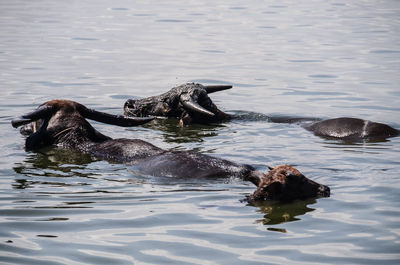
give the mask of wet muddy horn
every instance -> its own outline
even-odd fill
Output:
[[[45,119],[50,117],[53,112],[54,108],[52,106],[46,105],[41,105],[35,110],[29,113],[12,120],[11,123],[14,128],[21,126],[40,119]]]
[[[208,94],[216,92],[225,90],[230,89],[233,87],[230,85],[207,85],[209,86],[204,86],[204,87]]]
[[[204,115],[211,116],[211,117],[215,115],[215,114],[209,111],[201,106],[196,102],[192,99],[185,99],[181,96],[180,100],[183,106],[187,109],[195,112],[200,113]]]
[[[85,118],[89,119],[108,124],[126,127],[136,126],[144,124],[154,119],[153,117],[146,117],[142,118],[136,117],[128,117],[120,115],[115,115],[102,112],[87,108],[82,105],[82,107],[79,111]]]

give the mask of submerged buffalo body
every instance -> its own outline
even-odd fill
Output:
[[[26,130],[29,135],[26,140],[25,146],[27,150],[35,150],[44,146],[54,145],[60,147],[77,150],[107,160],[123,162],[133,164],[143,173],[156,176],[203,178],[236,177],[254,183],[257,187],[256,193],[248,197],[248,201],[273,200],[286,200],[301,199],[313,197],[329,196],[329,188],[305,177],[297,170],[290,166],[279,166],[273,169],[266,174],[256,170],[252,166],[239,164],[223,159],[195,152],[183,151],[178,152],[164,150],[144,141],[137,139],[113,139],[100,133],[90,125],[86,118],[110,124],[121,126],[133,126],[150,121],[152,118],[131,118],[112,115],[89,109],[78,103],[66,100],[53,100],[43,104],[36,110],[12,121],[12,126],[17,127],[31,123],[37,124],[32,131]],[[273,188],[269,188],[272,184]]]
[[[381,123],[374,122],[366,120],[355,118],[341,117],[343,118],[338,118],[325,120],[316,122],[310,125],[303,126],[308,130],[312,131],[315,135],[323,137],[332,138],[339,138],[345,140],[352,140],[357,141],[361,139],[366,139],[375,140],[398,136],[400,134],[399,130],[395,129],[388,125]]]
[[[227,121],[237,117],[226,113],[217,108],[217,107],[207,95],[211,93],[231,88],[233,86],[204,86],[200,84],[189,83],[171,89],[171,90],[161,95],[135,100],[129,99],[124,106],[124,114],[129,116],[140,117],[149,117],[153,116],[174,117],[179,119],[179,124],[182,125],[193,123],[213,123]],[[270,118],[271,121],[294,123],[298,123],[308,130],[319,136],[324,137],[355,141],[368,140],[378,140],[400,135],[400,131],[385,124],[354,118],[344,117],[320,121],[319,119],[296,118]],[[311,125],[308,121],[314,121]]]

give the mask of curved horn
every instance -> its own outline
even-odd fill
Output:
[[[24,115],[12,120],[11,123],[14,128],[24,125],[37,120],[39,119],[43,119],[49,117],[53,111],[54,107],[47,105],[41,105],[34,111]]]
[[[139,117],[128,117],[120,115],[115,115],[102,112],[87,108],[82,105],[82,107],[79,111],[85,118],[89,119],[108,124],[120,126],[125,127],[129,127],[136,126],[147,123],[154,119],[153,117],[137,118]]]
[[[211,117],[215,115],[215,114],[209,111],[201,106],[191,98],[187,99],[183,99],[181,95],[180,100],[181,102],[184,107],[192,111],[203,114],[204,115],[211,116]]]
[[[233,87],[230,85],[210,85],[208,86],[204,86],[204,87],[208,94],[224,90],[230,89]]]

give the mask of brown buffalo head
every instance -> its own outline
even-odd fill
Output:
[[[28,125],[20,133],[27,135],[25,146],[27,150],[34,149],[48,145],[55,144],[72,147],[82,146],[91,142],[98,142],[110,139],[109,137],[103,135],[92,127],[86,120],[86,118],[100,122],[124,127],[135,126],[151,121],[153,118],[136,118],[110,114],[94,110],[87,108],[83,105],[73,101],[67,100],[51,100],[41,105],[35,110],[12,120],[12,126],[16,128],[21,126]]]
[[[268,172],[255,184],[258,186],[255,192],[247,198],[249,202],[262,201],[269,200],[290,201],[298,199],[304,199],[318,197],[330,197],[330,191],[329,187],[322,185],[311,180],[304,176],[300,171],[293,167],[288,165],[281,165],[273,168]]]

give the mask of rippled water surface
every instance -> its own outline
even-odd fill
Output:
[[[0,134],[1,138],[0,175],[0,263],[5,264],[324,264],[400,264],[400,137],[381,142],[350,143],[319,138],[295,124],[272,123],[265,117],[282,115],[327,118],[350,116],[383,122],[400,129],[400,15],[400,1],[122,1],[36,1],[6,0],[0,2]],[[102,111],[119,114],[126,98],[156,95],[185,82],[199,82],[205,84],[233,84],[233,89],[213,94],[212,99],[225,111],[245,114],[246,118],[215,126],[196,126],[177,128],[174,121],[160,121],[137,128],[119,128],[92,122],[101,132],[112,137],[141,138],[165,149],[193,150],[252,165],[266,172],[267,165],[292,164],[310,178],[331,187],[331,197],[290,203],[268,203],[252,206],[240,201],[254,191],[254,186],[237,179],[215,180],[156,178],[143,175],[126,165],[106,162],[71,151],[49,149],[33,152],[24,152],[24,138],[9,124],[12,118],[27,112],[49,99],[58,98],[71,99]]]

